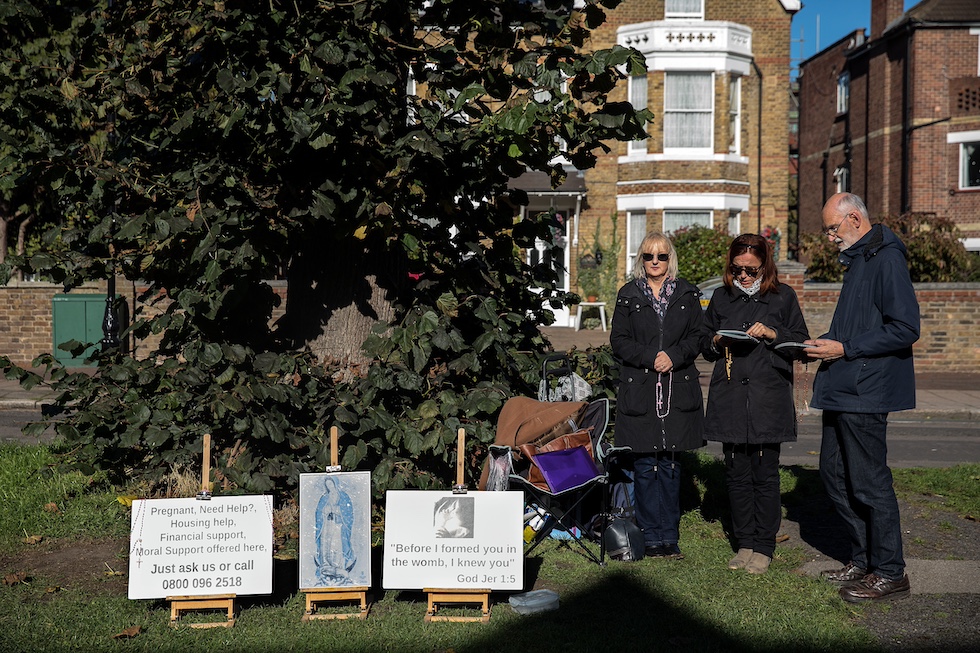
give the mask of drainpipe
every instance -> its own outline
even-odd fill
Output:
[[[903,133],[901,159],[901,178],[900,199],[901,213],[907,213],[910,209],[909,172],[910,168],[909,161],[911,141],[911,115],[912,110],[911,99],[912,90],[911,85],[911,73],[910,58],[912,54],[912,39],[913,33],[910,22],[905,27],[906,46],[903,67],[902,110],[902,127]]]
[[[762,183],[762,144],[763,122],[762,114],[763,108],[763,75],[761,70],[753,58],[751,63],[759,79],[757,127],[758,131],[757,136],[757,196],[756,200],[757,208],[757,226],[756,233],[760,234],[762,230],[762,209],[761,205]]]

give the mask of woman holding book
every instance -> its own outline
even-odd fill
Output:
[[[714,367],[710,382],[705,421],[705,438],[723,443],[728,491],[731,507],[732,535],[738,551],[728,564],[730,569],[743,569],[752,574],[766,573],[774,553],[775,540],[781,521],[779,458],[781,442],[795,441],[797,436],[793,388],[793,360],[801,358],[799,344],[810,338],[794,289],[780,282],[768,241],[757,234],[742,234],[731,243],[722,285],[715,291],[705,312],[701,353]]]

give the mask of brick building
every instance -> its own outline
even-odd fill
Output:
[[[618,44],[635,48],[645,55],[648,73],[625,80],[609,97],[614,101],[627,100],[654,113],[655,119],[647,128],[648,139],[629,143],[610,143],[611,153],[601,154],[595,168],[585,171],[571,170],[565,188],[551,189],[545,176],[527,176],[514,184],[529,192],[531,213],[556,209],[567,236],[554,251],[547,243],[529,256],[551,256],[557,268],[565,271],[565,288],[576,289],[579,260],[594,253],[593,235],[599,225],[601,245],[609,246],[614,214],[621,246],[613,261],[624,280],[633,263],[639,243],[649,229],[670,231],[690,225],[722,226],[732,233],[757,232],[768,226],[787,233],[788,201],[787,138],[789,116],[790,20],[801,7],[799,0],[624,0],[593,34],[593,46],[598,49]],[[568,314],[557,313],[558,325],[567,324]]]
[[[903,13],[903,0],[872,0],[870,34],[860,28],[800,64],[799,169],[799,215],[801,232],[819,230],[821,205],[835,192],[846,190],[864,197],[872,216],[910,212],[944,215],[956,221],[969,250],[980,251],[980,3],[976,0],[925,0]]]

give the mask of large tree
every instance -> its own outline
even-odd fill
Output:
[[[73,92],[70,84],[62,86],[73,64],[77,23],[83,14],[76,6],[55,4],[45,7],[44,11],[29,1],[0,2],[0,95],[0,267],[5,267],[8,250],[15,241],[17,254],[23,254],[30,228],[39,229],[52,222],[60,222],[68,213],[59,203],[59,193],[49,191],[72,181],[70,171],[50,165],[56,160],[73,158],[71,154],[62,150],[83,147],[91,130],[85,127],[88,117],[76,113],[77,106],[65,96]]]
[[[592,51],[588,32],[618,0],[590,1],[578,12],[565,0],[204,1],[134,0],[65,10],[73,20],[47,28],[49,37],[69,44],[55,79],[37,82],[58,91],[59,110],[73,117],[71,141],[40,118],[30,127],[49,141],[41,168],[68,181],[47,187],[50,202],[71,217],[57,231],[70,252],[34,256],[28,264],[71,285],[117,270],[148,285],[143,299],[157,310],[139,313],[130,331],[136,338],[159,335],[160,348],[140,360],[122,351],[103,353],[94,376],[73,374],[44,359],[68,415],[57,427],[86,459],[119,472],[154,475],[195,461],[202,433],[211,433],[220,450],[218,472],[229,483],[256,491],[297,482],[296,474],[325,463],[324,430],[340,425],[345,467],[373,469],[375,489],[450,483],[456,429],[463,426],[479,442],[492,438],[492,418],[506,397],[531,391],[545,343],[536,326],[551,319],[541,300],[563,301],[550,269],[525,265],[518,252],[550,232],[546,218],[514,221],[525,196],[507,190],[507,181],[528,169],[548,171],[557,184],[565,177],[559,154],[581,169],[590,166],[603,140],[639,138],[646,115],[605,99],[620,77],[644,66],[640,54],[620,47]],[[266,282],[278,275],[289,280],[284,317],[269,325],[278,297]],[[53,10],[48,2],[36,2],[35,17]],[[33,19],[4,12],[7,25]],[[25,371],[10,369],[30,384],[39,380]]]

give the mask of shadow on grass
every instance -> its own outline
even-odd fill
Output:
[[[747,652],[792,650],[805,653],[826,650],[824,642],[822,647],[804,642],[771,641],[760,638],[741,641],[712,623],[695,616],[670,596],[660,591],[655,580],[643,583],[629,569],[610,567],[602,577],[585,591],[561,594],[559,610],[522,616],[517,621],[495,629],[483,637],[468,639],[467,650],[482,651],[589,652],[613,653],[620,651],[714,651]],[[510,610],[509,606],[495,605],[494,610]],[[846,646],[834,649],[841,652],[849,650]],[[650,562],[629,563],[642,565]]]
[[[798,525],[801,541],[824,556],[845,562],[849,559],[850,549],[843,520],[839,517],[825,492],[818,470],[796,465],[781,468],[796,478],[792,491],[783,493],[781,499],[786,511],[785,519]],[[734,550],[737,546],[732,537],[730,510],[725,478],[725,464],[719,460],[709,459],[705,456],[690,456],[685,462],[685,480],[682,486],[682,512],[699,508],[705,521],[719,521]],[[699,489],[702,495],[699,504]]]
[[[737,547],[732,535],[729,502],[725,478],[725,466],[723,462],[705,455],[687,454],[684,460],[681,500],[682,513],[698,508],[704,520],[710,522],[719,522],[734,551]]]
[[[825,492],[817,470],[799,466],[790,466],[783,469],[796,477],[796,484],[793,490],[782,495],[783,504],[786,509],[786,519],[799,524],[800,540],[827,557],[844,562],[850,559],[850,548],[844,523],[837,513]]]

